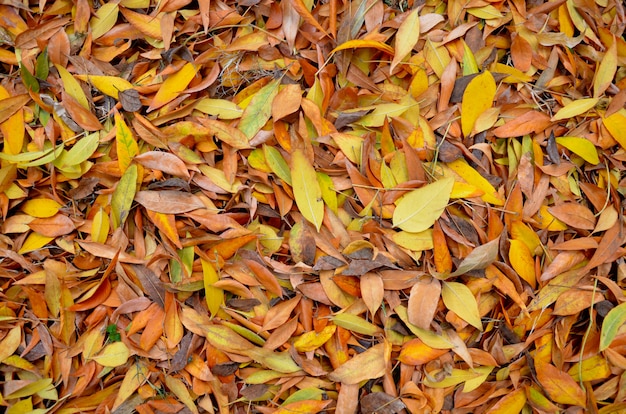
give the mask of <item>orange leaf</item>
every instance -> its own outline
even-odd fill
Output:
[[[585,392],[571,376],[548,363],[536,365],[537,379],[548,395],[554,402],[562,404],[568,404],[582,407],[586,407],[586,397]]]
[[[532,133],[537,133],[546,129],[551,123],[550,118],[546,113],[535,111],[527,111],[522,115],[507,122],[503,125],[492,131],[498,138],[505,138],[521,136]]]

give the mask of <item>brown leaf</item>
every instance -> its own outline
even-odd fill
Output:
[[[552,215],[566,224],[575,228],[581,229],[592,230],[594,229],[596,223],[596,219],[593,213],[586,207],[578,203],[563,203],[549,208],[548,210]]]
[[[153,211],[166,214],[179,214],[188,212],[199,209],[206,208],[201,200],[196,196],[192,194],[176,191],[169,190],[159,191],[151,191],[143,190],[136,193],[135,200],[146,208]]]

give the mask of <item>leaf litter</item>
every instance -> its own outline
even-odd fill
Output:
[[[36,3],[3,2],[0,6],[0,136],[0,208],[2,212],[0,243],[0,404],[7,413],[202,412],[237,413],[614,412],[624,412],[625,279],[623,212],[626,138],[624,8],[619,1],[486,2],[436,1],[182,1],[126,0],[106,2],[46,0]]]

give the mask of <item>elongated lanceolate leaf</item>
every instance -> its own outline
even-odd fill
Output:
[[[321,227],[324,214],[324,206],[322,196],[322,192],[318,182],[315,170],[301,150],[297,148],[292,157],[291,175],[293,186],[294,198],[303,216],[319,230]]]

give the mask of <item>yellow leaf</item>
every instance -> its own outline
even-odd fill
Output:
[[[390,68],[390,73],[393,73],[395,68],[412,50],[419,38],[420,30],[420,24],[418,12],[419,9],[415,9],[409,13],[399,27],[395,37],[395,42],[394,46],[395,52]]]
[[[22,209],[23,212],[33,217],[40,218],[46,218],[54,216],[59,210],[62,206],[54,200],[46,198],[38,198],[36,199],[28,200],[23,204]]]
[[[169,76],[163,83],[154,97],[147,112],[149,112],[159,108],[176,98],[181,92],[185,90],[196,74],[198,69],[193,63],[187,63],[177,72]]]
[[[356,39],[345,42],[331,51],[331,55],[335,53],[342,50],[358,48],[374,48],[380,50],[389,54],[390,55],[394,55],[394,49],[390,46],[385,43],[377,41]]]
[[[611,135],[620,145],[624,149],[626,149],[626,110],[622,108],[610,116],[602,119],[603,124],[608,131]]]
[[[536,286],[536,278],[533,258],[529,249],[523,241],[512,239],[514,240],[510,240],[509,260],[513,268],[520,276],[523,279],[533,288]]]
[[[450,62],[451,58],[446,48],[439,43],[432,42],[430,39],[427,39],[425,47],[425,57],[426,61],[431,67],[439,79],[441,79],[443,72]]]
[[[18,348],[21,342],[21,329],[18,325],[9,331],[0,343],[0,363],[13,354]]]
[[[447,166],[459,175],[465,181],[483,191],[485,192],[481,197],[482,200],[488,203],[500,206],[504,205],[504,201],[500,195],[490,183],[481,174],[468,164],[465,160],[461,158],[447,164]]]
[[[337,325],[327,325],[323,330],[319,332],[313,331],[307,332],[295,338],[293,344],[296,349],[300,352],[308,352],[313,351],[320,347],[325,343],[332,337],[336,330]]]
[[[113,225],[115,229],[116,229],[123,225],[128,216],[136,193],[138,172],[138,168],[136,164],[132,164],[122,176],[113,193],[111,200],[111,209]]]
[[[65,91],[72,97],[79,102],[81,106],[90,111],[89,102],[80,84],[74,77],[71,73],[67,71],[64,67],[59,65],[55,65],[55,66],[61,77]]]
[[[90,357],[99,364],[105,367],[115,367],[123,365],[126,363],[130,355],[130,352],[127,346],[122,342],[114,342],[104,347],[100,354],[98,355]]]
[[[381,328],[368,321],[357,315],[346,313],[339,313],[328,318],[334,323],[334,324],[343,328],[359,334],[373,336],[381,332]]]
[[[114,116],[116,128],[116,148],[119,167],[121,172],[124,173],[130,165],[134,157],[139,153],[139,149],[132,132],[125,122],[122,116],[117,111]]]
[[[482,7],[478,7],[468,8],[467,11],[468,13],[481,19],[489,20],[492,19],[499,19],[503,17],[501,13],[494,6],[489,5]]]
[[[551,121],[556,121],[571,118],[582,114],[595,107],[595,105],[599,102],[599,98],[588,98],[582,99],[575,100],[566,105],[559,110],[551,119]]]
[[[333,371],[328,377],[332,381],[341,382],[345,384],[357,384],[361,381],[378,378],[384,375],[387,370],[387,364],[390,358],[391,346],[387,341],[375,345],[363,352],[356,355]]]
[[[506,65],[501,63],[496,63],[491,67],[493,73],[501,73],[510,75],[505,78],[502,81],[506,83],[512,83],[529,82],[532,80],[532,76],[527,75],[523,72],[511,66]]]
[[[469,136],[472,132],[475,123],[479,116],[486,110],[491,107],[495,96],[497,87],[494,79],[490,72],[486,71],[471,80],[464,92],[461,107],[461,119],[462,129],[464,136]]]
[[[332,138],[339,148],[343,153],[353,164],[360,165],[361,163],[361,150],[363,142],[363,138],[358,136],[344,133],[337,132],[330,134]]]
[[[227,144],[236,149],[243,149],[250,148],[249,139],[240,129],[231,126],[223,122],[218,120],[207,119],[203,121],[203,125],[207,127],[211,133],[213,133],[217,139]]]
[[[378,127],[384,124],[385,119],[400,116],[406,112],[412,106],[399,103],[383,103],[375,106],[373,111],[369,114],[360,119],[357,123],[360,125],[367,127]]]
[[[163,13],[160,13],[156,16],[149,15],[136,12],[123,8],[120,10],[125,19],[138,30],[145,35],[153,39],[162,40],[161,17]]]
[[[595,355],[591,357],[575,364],[569,369],[568,374],[576,381],[581,381],[586,382],[599,380],[607,378],[611,375],[611,371],[606,359],[603,355]]]
[[[243,110],[236,104],[230,101],[223,99],[204,98],[197,102],[194,108],[195,109],[207,114],[217,116],[218,119],[223,119],[227,120],[240,118],[242,116]]]
[[[585,160],[591,164],[596,165],[600,163],[596,148],[593,143],[588,140],[584,138],[576,137],[557,137],[556,140],[557,144],[561,145],[571,151]]]
[[[0,130],[4,138],[4,143],[3,152],[10,155],[14,155],[19,154],[22,150],[25,135],[24,120],[24,112],[22,109],[18,109],[15,113],[8,117],[0,126]],[[0,85],[0,100],[12,97],[11,96],[8,91]]]
[[[510,229],[511,237],[516,240],[522,241],[527,247],[532,255],[541,254],[541,242],[536,232],[530,228],[520,220],[511,223]]]
[[[214,267],[213,264],[201,259],[203,274],[203,281],[205,292],[205,298],[209,311],[213,317],[216,316],[221,307],[224,302],[224,294],[223,290],[215,287],[212,285],[219,280],[219,276]]]
[[[441,215],[448,203],[454,182],[453,178],[445,178],[433,183],[412,191],[403,196],[398,202],[393,214],[393,226],[412,233],[418,233],[430,228]]]
[[[594,92],[594,98],[600,97],[612,83],[616,73],[618,64],[617,47],[617,42],[614,41],[607,50],[604,56],[599,63],[594,78],[593,88]]]
[[[112,408],[113,412],[125,401],[148,379],[147,376],[149,372],[149,368],[140,362],[136,362],[127,371],[122,382]]]
[[[158,212],[149,209],[145,209],[150,219],[157,227],[161,232],[164,235],[171,241],[172,241],[174,245],[180,249],[183,247],[180,241],[177,228],[174,214],[169,214]]]
[[[165,375],[165,383],[168,388],[192,413],[197,414],[199,413],[198,409],[194,401],[189,392],[188,388],[180,379],[173,377],[169,375]]]
[[[113,1],[101,6],[97,11],[95,16],[91,18],[90,23],[92,39],[95,40],[102,36],[110,30],[116,24],[118,16],[119,8],[117,2]]]
[[[455,368],[451,370],[448,376],[438,381],[436,379],[443,370],[435,370],[427,377],[425,377],[423,381],[426,386],[433,388],[445,388],[457,385],[477,378],[481,376],[480,369],[490,368],[492,367],[478,367],[470,370],[464,370]]]
[[[88,82],[103,93],[116,99],[119,99],[119,93],[133,88],[132,84],[123,78],[112,76],[90,75],[75,75],[75,77],[83,81]]]
[[[322,192],[318,182],[315,170],[301,149],[296,149],[292,156],[291,174],[295,201],[303,217],[315,226],[318,231],[320,230],[324,216],[324,205],[322,197]]]
[[[432,229],[427,229],[417,233],[402,231],[393,234],[392,238],[395,243],[404,248],[414,251],[421,251],[433,249],[433,240]]]
[[[518,388],[520,389],[515,390],[502,398],[493,406],[489,410],[489,414],[513,414],[520,413],[525,405],[527,399],[525,390],[522,388]]]
[[[93,218],[92,223],[91,233],[92,241],[104,244],[107,240],[110,227],[110,223],[109,218],[101,207],[96,213]]]
[[[548,230],[553,231],[558,231],[567,230],[568,226],[561,221],[555,218],[548,210],[548,206],[542,205],[538,213],[534,218],[537,220],[539,228]]]
[[[442,298],[446,307],[456,313],[456,315],[481,331],[483,329],[476,299],[470,290],[466,285],[456,282],[443,282],[442,291]]]

